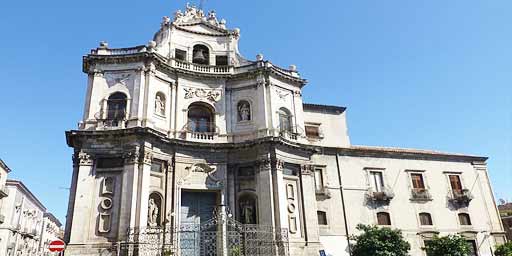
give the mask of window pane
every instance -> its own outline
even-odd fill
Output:
[[[458,191],[462,190],[462,186],[461,184],[460,177],[457,175],[451,175],[449,176],[451,188],[456,191]]]
[[[390,215],[389,214],[384,212],[379,212],[381,213],[377,213],[378,225],[391,225]]]
[[[318,220],[318,224],[321,225],[328,225],[327,221],[326,212],[321,211],[317,211]]]
[[[428,213],[420,213],[420,221],[421,225],[428,225],[428,226],[433,224],[432,221],[431,215]]]
[[[315,183],[315,187],[317,191],[321,191],[323,188],[323,176],[322,169],[315,169],[314,173]]]
[[[305,126],[306,135],[307,137],[318,138],[320,136],[319,133],[319,127],[315,126]]]
[[[459,215],[459,221],[461,225],[471,225],[471,222],[469,214],[462,213],[460,214]]]
[[[384,184],[382,174],[381,172],[370,172],[370,181],[371,185],[375,192],[382,192]]]
[[[415,189],[423,189],[425,188],[422,174],[411,174],[412,182],[414,190]]]

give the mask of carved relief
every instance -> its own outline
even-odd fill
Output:
[[[130,73],[106,73],[104,76],[109,87],[112,87],[119,84],[120,85],[127,86],[128,80],[129,82],[132,77],[132,74]]]
[[[279,89],[276,89],[276,93],[280,99],[284,99],[285,98],[289,95],[290,95],[290,93]]]
[[[113,201],[115,190],[115,177],[103,177],[100,188],[100,203],[99,208],[100,210],[99,215],[98,228],[98,232],[103,233],[109,233],[111,229],[112,209],[113,205]]]
[[[289,228],[290,233],[294,234],[297,233],[298,229],[297,218],[297,200],[296,185],[292,183],[287,183],[286,185],[287,201],[288,202],[287,207],[288,214]]]
[[[237,106],[238,112],[238,121],[250,121],[251,119],[251,111],[249,102],[248,102],[244,100],[242,101],[240,101]]]
[[[185,94],[184,98],[186,99],[197,98],[201,99],[205,99],[212,102],[217,102],[220,100],[221,96],[221,92],[218,90],[209,89],[195,88],[184,88],[185,92]]]
[[[99,216],[99,226],[98,231],[101,233],[106,233],[110,232],[111,228],[111,214],[109,213],[100,213]]]
[[[152,152],[148,150],[144,150],[144,158],[143,160],[145,164],[147,164],[151,165],[153,157],[153,156]]]
[[[113,177],[106,177],[103,179],[102,186],[102,190],[101,195],[113,195],[114,193],[115,181]]]

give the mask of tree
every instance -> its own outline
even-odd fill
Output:
[[[381,228],[373,226],[358,224],[357,229],[363,232],[359,235],[350,237],[356,242],[352,248],[353,256],[407,256],[410,249],[410,244],[406,241],[404,239],[400,230],[393,230],[389,228]]]
[[[426,252],[428,256],[468,256],[470,252],[470,248],[465,238],[461,236],[457,235],[450,235],[442,237],[436,236],[431,240],[425,241],[425,248],[423,248]]]
[[[501,245],[497,246],[495,253],[496,256],[512,256],[512,241],[510,241],[506,243]]]

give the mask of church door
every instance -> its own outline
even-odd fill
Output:
[[[181,193],[180,234],[180,240],[181,256],[197,256],[202,255],[201,247],[205,247],[201,243],[206,241],[201,241],[201,224],[213,218],[213,214],[215,207],[217,204],[217,193],[213,192],[195,192],[185,191]]]

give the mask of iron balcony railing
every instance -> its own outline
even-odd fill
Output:
[[[382,187],[379,191],[377,191],[373,188],[370,187],[368,190],[366,195],[368,200],[372,202],[388,202],[392,200],[395,196],[394,192],[390,188],[386,187]]]
[[[448,195],[448,200],[452,203],[461,206],[467,206],[472,201],[473,197],[472,193],[467,189],[453,189]]]
[[[413,188],[411,191],[411,200],[414,201],[431,201],[432,199],[432,197],[428,189],[424,188]]]

